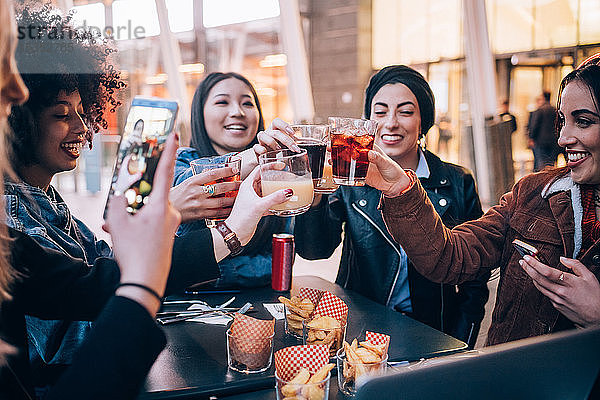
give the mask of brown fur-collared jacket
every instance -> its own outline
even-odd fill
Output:
[[[522,258],[510,243],[515,239],[520,239],[536,247],[549,266],[566,271],[566,267],[560,264],[559,256],[577,258],[598,277],[600,276],[600,240],[584,253],[580,254],[582,239],[582,218],[581,193],[578,185],[573,182],[566,168],[549,170],[526,176],[513,187],[512,191],[504,195],[497,206],[493,207],[480,219],[464,223],[451,230],[444,226],[419,182],[403,194],[395,198],[383,198],[381,206],[385,223],[392,236],[400,243],[421,274],[434,281],[450,283],[458,283],[476,278],[487,265],[500,266],[501,276],[487,344],[491,345],[552,332],[572,326],[553,306],[547,297],[540,292],[517,262]]]

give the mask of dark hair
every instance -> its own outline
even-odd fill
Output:
[[[557,109],[560,109],[562,93],[567,85],[572,82],[578,81],[584,84],[588,89],[595,106],[596,106],[596,112],[600,111],[600,65],[592,63],[588,63],[572,71],[563,78],[559,88]],[[556,131],[560,134],[564,121],[557,117],[556,122]]]
[[[374,97],[381,88],[388,84],[402,83],[408,87],[416,97],[419,107],[421,119],[421,127],[420,138],[423,138],[435,122],[435,101],[433,93],[428,83],[420,73],[410,67],[403,65],[392,65],[382,69],[372,76],[365,91],[364,115],[368,120],[371,116],[371,104]]]
[[[63,16],[50,3],[40,6],[29,3],[22,6],[17,16],[17,22],[19,29],[19,42],[16,53],[16,58],[25,84],[29,90],[29,99],[24,105],[14,106],[8,120],[13,132],[10,142],[12,154],[11,161],[14,169],[18,165],[27,165],[36,162],[34,149],[40,141],[41,132],[38,123],[39,116],[43,109],[51,106],[61,91],[69,94],[78,91],[81,97],[84,112],[82,117],[88,129],[86,136],[90,149],[94,133],[101,128],[107,129],[108,124],[104,116],[105,111],[113,112],[121,103],[115,95],[126,86],[119,73],[110,61],[110,55],[116,51],[96,34],[72,26],[73,13]],[[37,35],[32,37],[24,34],[31,27],[36,27]],[[40,62],[44,70],[40,70]]]
[[[144,120],[141,118],[135,122],[133,129],[134,133],[138,128],[139,125],[143,131],[144,127]]]
[[[542,93],[542,95],[545,100],[545,101],[549,102],[551,98],[551,92],[549,91],[544,90]]]
[[[258,96],[254,87],[245,77],[237,73],[231,72],[227,73],[216,72],[208,74],[197,88],[194,95],[191,107],[191,146],[202,156],[212,156],[218,154],[214,148],[206,130],[204,118],[204,107],[210,90],[218,83],[226,79],[233,78],[237,79],[247,85],[252,94],[259,113],[258,128],[256,134],[264,129],[264,120]],[[248,148],[258,143],[256,136],[248,146]]]

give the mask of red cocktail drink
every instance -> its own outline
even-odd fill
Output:
[[[330,118],[330,125],[332,128],[331,139],[333,170],[333,178],[336,184],[355,186],[364,186],[369,163],[368,158],[368,152],[373,149],[376,127],[376,122],[365,120],[359,120],[347,118]]]

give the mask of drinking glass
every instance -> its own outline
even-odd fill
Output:
[[[359,377],[364,377],[382,375],[386,373],[388,356],[387,353],[379,362],[373,363],[358,363],[347,360],[344,348],[340,348],[337,352],[336,356],[337,364],[337,373],[339,389],[347,396],[352,397],[356,394],[356,382]]]
[[[330,358],[335,358],[337,351],[341,349],[345,340],[347,323],[344,321],[341,322],[341,327],[337,328],[332,328],[308,327],[311,321],[307,320],[302,321],[303,333],[303,345],[324,345],[329,348]]]
[[[335,183],[343,185],[354,186],[364,186],[369,163],[368,158],[368,153],[373,147],[377,125],[377,122],[369,120],[338,117],[329,117],[329,122],[331,139],[333,170],[333,178]]]
[[[329,399],[329,392],[331,372],[329,372],[325,379],[319,382],[312,382],[304,384],[299,384],[290,382],[279,377],[276,370],[275,374],[276,380],[276,396],[277,400],[294,399],[304,398],[311,399]],[[307,397],[302,396],[303,394]]]
[[[217,179],[206,184],[207,185],[213,185],[219,183],[240,181],[241,162],[241,158],[236,158],[230,155],[225,156],[209,157],[192,160],[190,164],[194,175],[199,174],[205,171],[228,167],[235,168],[238,172],[231,176]],[[217,224],[226,218],[212,219],[207,218],[205,221],[207,227],[212,228],[216,227]],[[236,197],[239,190],[234,190],[229,192],[212,196],[213,198],[228,197]]]
[[[278,216],[290,216],[300,214],[306,211],[310,208],[314,195],[312,177],[307,151],[303,148],[299,153],[286,149],[267,152],[259,156],[259,160],[261,176],[262,195],[266,196],[279,190],[290,188],[293,190],[293,195],[286,202],[276,205],[269,211]]]
[[[327,146],[329,139],[329,125],[292,125],[295,135],[298,139],[297,142],[298,146],[307,150],[313,179],[314,193],[329,194],[334,192],[338,186],[333,181],[331,165],[331,152],[327,150]]]
[[[274,333],[267,337],[250,337],[246,335],[242,336],[235,336],[229,328],[226,332],[227,342],[228,365],[230,369],[244,373],[257,373],[266,371],[271,366],[273,355],[273,341]]]

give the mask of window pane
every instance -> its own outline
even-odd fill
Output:
[[[400,2],[396,0],[373,0],[372,13],[372,65],[374,69],[379,69],[392,64],[399,63],[401,58],[400,53],[401,46],[400,37],[402,30],[402,26],[398,21],[400,14]]]
[[[113,17],[115,28],[115,37],[118,39],[135,39],[134,31],[142,32],[144,37],[159,35],[160,31],[155,1],[153,0],[117,0],[113,2]]]
[[[166,4],[168,12],[168,17],[170,28],[173,32],[182,32],[194,30],[194,15],[193,0],[166,0]]]
[[[437,60],[441,58],[447,58],[451,59],[458,58],[462,52],[461,23],[462,25],[461,0],[430,0],[430,12],[428,24],[429,35],[429,44],[430,48],[429,55],[429,60]]]
[[[400,28],[400,33],[398,45],[400,49],[400,56],[399,63],[408,64],[423,62],[428,60],[429,51],[428,40],[428,8],[429,0],[418,2],[411,0],[401,0],[401,11],[399,15],[398,21]]]
[[[534,48],[542,49],[572,45],[576,43],[577,6],[577,0],[535,0]]]
[[[498,53],[506,53],[530,50],[533,44],[532,38],[533,12],[533,0],[488,0],[486,4],[486,11],[489,17],[489,30],[493,52]]]
[[[580,0],[581,13],[580,14],[580,43],[585,44],[596,43],[600,42],[600,1],[596,0]]]
[[[105,25],[105,11],[103,3],[95,3],[97,4],[92,4],[80,6],[76,6],[71,9],[75,12],[73,20],[75,27],[85,26],[89,28],[97,28],[102,31],[104,31]]]
[[[203,0],[203,23],[205,27],[212,27],[250,21],[259,19],[270,18],[279,16],[279,4],[277,0]]]

